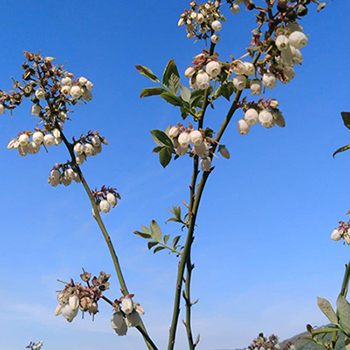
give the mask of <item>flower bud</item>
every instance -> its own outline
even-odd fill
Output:
[[[251,108],[247,110],[244,115],[244,119],[249,125],[253,125],[257,124],[258,120],[258,116],[259,114],[257,110],[253,108]]]
[[[62,143],[62,139],[60,138],[55,138],[55,141],[54,142],[56,146],[60,145]]]
[[[250,125],[243,119],[241,119],[238,121],[237,128],[240,135],[246,135],[248,134],[250,130]]]
[[[233,4],[230,8],[231,13],[235,15],[238,14],[240,9],[238,4]]]
[[[169,136],[170,138],[174,138],[178,136],[180,131],[179,128],[180,127],[174,126],[170,128],[169,132]]]
[[[211,158],[207,157],[205,158],[201,158],[200,162],[200,166],[203,172],[209,172],[211,167]]]
[[[84,146],[79,142],[75,144],[73,150],[74,148],[74,152],[78,155],[79,155],[83,154],[84,150]]]
[[[69,305],[74,312],[79,306],[79,300],[78,296],[74,295],[73,295],[69,297]]]
[[[222,29],[222,25],[220,21],[216,20],[212,22],[211,25],[212,29],[215,31],[220,31]]]
[[[202,70],[198,72],[196,76],[196,85],[199,90],[205,90],[209,88],[210,86],[210,80],[209,75],[204,71]]]
[[[84,153],[83,153],[79,155],[76,155],[76,164],[78,165],[82,165],[86,159],[86,157]]]
[[[78,312],[78,308],[74,310],[73,311],[69,304],[66,304],[62,306],[61,311],[63,316],[68,322],[72,322],[73,320],[76,316]]]
[[[275,87],[276,87],[277,83],[277,79],[275,75],[271,73],[264,73],[262,81],[263,83],[266,88],[271,89]],[[284,50],[283,52],[285,52]]]
[[[33,134],[32,138],[34,143],[35,143],[39,145],[44,142],[44,136],[42,132],[38,131],[37,131]]]
[[[55,316],[57,316],[61,314],[62,304],[58,304],[55,310]]]
[[[127,314],[131,314],[133,312],[134,308],[134,304],[132,300],[129,296],[124,296],[121,303],[121,308],[124,313]]]
[[[236,60],[232,62],[232,68],[233,72],[239,75],[243,75],[247,73],[246,70],[246,66],[243,62],[239,60]]]
[[[52,146],[55,142],[54,136],[51,134],[46,134],[44,137],[43,144],[46,146]]]
[[[68,86],[66,85],[70,86],[72,83],[72,79],[68,77],[64,77],[66,78],[62,78],[61,83],[63,86]]]
[[[202,133],[198,130],[194,130],[190,132],[190,139],[192,143],[196,146],[200,145],[203,141]]]
[[[18,140],[20,146],[25,146],[27,145],[29,141],[29,137],[28,134],[21,134],[18,139]]]
[[[89,314],[91,314],[96,315],[94,314],[98,313],[98,306],[96,302],[94,302],[96,301],[92,302],[91,307],[90,305],[88,312],[89,310]]]
[[[189,66],[185,71],[184,75],[189,78],[193,76],[194,75],[196,71],[195,67],[191,66]]]
[[[185,19],[182,17],[181,17],[178,22],[178,26],[180,27],[184,25],[185,23]]]
[[[140,314],[144,315],[145,313],[145,312],[142,306],[138,303],[136,303],[135,306],[135,310]]]
[[[44,99],[45,97],[45,92],[43,88],[38,88],[35,92],[35,97],[40,100]]]
[[[34,104],[31,109],[31,115],[39,115],[41,111],[41,107],[38,104]]]
[[[75,98],[75,100],[80,98],[81,97],[83,92],[82,91],[81,87],[77,85],[76,85],[72,87],[70,91],[70,95],[71,95],[74,100]]]
[[[74,176],[73,180],[77,183],[80,183],[81,181],[81,179],[78,173],[74,172]]]
[[[198,13],[196,18],[195,20],[197,24],[201,24],[203,23],[205,19],[203,15],[204,14]]]
[[[272,115],[268,110],[265,109],[260,112],[258,117],[259,121],[260,124],[264,127],[269,128],[273,127],[275,123],[274,119]]]
[[[220,74],[221,70],[221,66],[219,62],[215,61],[210,61],[206,66],[206,71],[208,75],[212,78],[214,78]]]
[[[219,151],[222,156],[227,159],[231,158],[230,157],[230,153],[226,146],[224,145],[220,145],[219,147]]]
[[[185,130],[183,133],[182,131],[178,138],[179,145],[182,147],[186,147],[186,149],[189,144],[191,140],[190,137],[189,132],[188,134]]]
[[[218,34],[213,34],[211,37],[211,41],[213,44],[217,44],[220,40],[220,35]]]
[[[12,139],[9,143],[7,147],[7,149],[19,148],[18,147],[18,140],[16,139]],[[17,144],[17,147],[15,147],[15,144]]]
[[[233,78],[233,84],[237,90],[241,91],[245,89],[246,85],[247,79],[244,75],[238,75]]]
[[[68,85],[63,85],[65,86],[62,86],[61,90],[60,90],[62,94],[66,96],[70,95],[71,89],[72,88]]]
[[[342,237],[341,234],[340,234],[338,229],[334,229],[331,235],[331,239],[335,241],[339,241],[341,238]]]
[[[343,235],[344,242],[348,244],[349,246],[350,244],[350,236],[349,231]]]
[[[85,77],[81,77],[77,79],[78,83],[80,86],[84,86],[88,81]]]
[[[194,153],[200,157],[204,158],[208,156],[209,154],[209,149],[208,145],[204,142],[203,142],[199,145],[194,147]]]
[[[249,62],[243,62],[243,63],[245,66],[246,70],[245,75],[250,76],[254,75],[255,73],[255,68],[253,64]]]
[[[262,90],[262,85],[260,80],[255,79],[250,82],[250,89],[251,93],[253,96],[257,96],[261,94]]]
[[[94,136],[91,138],[91,142],[94,147],[99,147],[101,144],[100,138],[98,136]]]
[[[117,204],[117,200],[114,194],[109,192],[106,197],[108,203],[114,208]]]
[[[308,41],[308,39],[306,35],[300,31],[295,31],[291,33],[289,37],[289,43],[297,49],[299,49],[303,48],[307,45]]]
[[[128,327],[136,327],[140,324],[141,320],[141,318],[138,312],[134,311],[130,314],[127,314],[126,317],[126,322]]]
[[[286,50],[289,46],[289,39],[284,35],[280,35],[276,37],[275,43],[277,47],[280,51]]]
[[[84,148],[84,152],[86,156],[94,156],[96,154],[95,151],[94,146],[92,144],[88,143],[87,143],[83,146]]]
[[[107,200],[104,200],[104,199],[99,203],[99,207],[100,211],[105,212],[103,213],[108,213],[110,210],[110,205]]]
[[[295,76],[296,75],[294,69],[291,67],[287,67],[282,73],[282,77],[280,79],[284,84],[289,83]]]
[[[122,313],[119,311],[117,311],[113,313],[111,321],[111,325],[112,327],[119,336],[122,336],[127,334],[127,329],[128,331],[127,325],[124,318],[123,317]]]

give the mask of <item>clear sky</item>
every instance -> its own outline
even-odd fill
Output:
[[[287,124],[285,129],[254,127],[248,136],[239,136],[235,125],[242,112],[237,113],[223,140],[231,152],[231,159],[214,160],[216,167],[209,180],[201,206],[194,250],[193,297],[200,300],[194,308],[194,332],[201,334],[200,350],[231,349],[246,346],[259,332],[276,333],[283,339],[303,331],[307,323],[319,326],[328,322],[316,306],[316,296],[326,297],[334,304],[340,289],[345,264],[349,258],[349,247],[330,240],[330,233],[340,220],[347,220],[346,212],[350,207],[349,153],[340,154],[334,161],[331,154],[349,141],[349,135],[342,123],[340,111],[350,110],[349,73],[349,2],[337,0],[320,13],[314,9],[302,22],[305,34],[311,34],[308,45],[303,51],[304,63],[296,68],[297,75],[293,82],[270,91],[269,96],[278,99]],[[147,250],[146,242],[132,233],[155,218],[160,223],[165,233],[178,234],[179,226],[164,223],[168,217],[167,208],[187,200],[191,168],[191,161],[183,156],[164,170],[151,150],[154,146],[149,129],[164,129],[181,121],[179,111],[158,98],[139,99],[141,88],[153,85],[135,70],[136,63],[146,65],[160,76],[168,59],[175,59],[182,73],[204,47],[186,38],[185,29],[176,27],[179,16],[188,5],[186,1],[25,1],[1,1],[1,26],[0,89],[10,90],[11,77],[20,78],[23,60],[22,50],[35,51],[41,49],[44,56],[54,56],[77,76],[85,76],[94,83],[93,102],[76,108],[73,121],[64,128],[70,137],[96,128],[110,142],[100,155],[89,160],[82,168],[92,188],[105,184],[119,189],[122,199],[116,209],[103,216],[120,257],[129,288],[146,311],[145,323],[160,349],[165,348],[171,314],[177,259],[162,252],[154,255]],[[35,127],[28,102],[16,110],[12,119],[8,113],[0,117],[0,164],[2,179],[0,206],[1,234],[0,257],[0,350],[22,350],[29,342],[43,340],[45,350],[144,349],[137,331],[132,329],[127,337],[118,337],[110,327],[111,308],[101,302],[100,312],[93,323],[86,314],[84,321],[78,316],[71,325],[61,317],[55,317],[56,292],[63,287],[56,279],[78,278],[82,267],[96,275],[102,270],[112,274],[111,289],[106,295],[112,299],[120,296],[107,248],[91,215],[91,209],[82,185],[53,188],[46,183],[49,172],[55,162],[63,162],[69,157],[64,147],[51,148],[49,152],[20,158],[15,151],[5,150],[9,140],[19,132]],[[238,16],[228,15],[229,21],[221,31],[222,39],[217,48],[221,61],[229,60],[229,54],[239,56],[245,53],[254,24],[253,14],[243,11]],[[230,105],[223,100],[207,116],[214,129]],[[184,329],[180,323],[177,350],[186,348]]]

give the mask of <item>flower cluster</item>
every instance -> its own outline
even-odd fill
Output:
[[[17,149],[19,156],[25,156],[28,154],[37,154],[40,150],[41,146],[48,147],[54,145],[58,145],[62,143],[61,134],[60,130],[57,128],[46,130],[48,129],[41,130],[36,127],[34,132],[30,131],[26,131],[19,133],[17,138],[12,139],[8,144],[7,149]]]
[[[198,4],[193,0],[190,4],[191,9],[182,13],[178,22],[178,26],[186,25],[187,37],[191,39],[195,37],[198,39],[206,39],[210,37],[211,42],[215,44],[219,42],[220,38],[220,35],[214,32],[219,32],[222,28],[222,22],[227,20],[221,13],[219,9],[220,5],[220,1],[214,1],[216,2],[209,1],[204,4]]]
[[[243,108],[244,112],[244,118],[240,119],[237,126],[238,132],[242,135],[246,135],[249,133],[251,125],[255,125],[259,122],[262,126],[266,128],[270,128],[276,125],[283,127],[285,126],[285,120],[282,114],[277,107],[278,107],[278,101],[274,99],[269,99],[265,101],[261,100],[257,103],[250,103],[246,104]]]
[[[348,223],[342,222],[344,221],[339,221],[339,225],[338,228],[334,229],[332,233],[331,234],[331,239],[335,240],[333,241],[338,241],[342,239],[343,239],[346,244],[350,245],[350,221],[349,219]]]
[[[111,207],[114,208],[117,204],[118,200],[122,199],[121,198],[121,197],[115,188],[105,187],[107,186],[101,186],[103,187],[99,190],[95,189],[92,193],[92,194],[95,199],[98,210],[107,213],[110,211]],[[91,210],[93,211],[93,215],[95,215],[94,208]]]
[[[128,327],[136,327],[140,324],[141,320],[140,314],[145,314],[144,310],[139,303],[136,303],[132,300],[133,294],[125,296],[114,302],[115,306],[115,311],[112,316],[111,325],[115,332],[120,336],[126,335],[127,333]]]
[[[80,77],[75,81],[73,80],[74,76],[70,73],[66,73],[64,77],[61,80],[61,84],[62,86],[60,91],[64,96],[71,97],[72,100],[77,100],[82,98],[86,101],[92,101],[92,95],[91,91],[94,85],[84,77]]]
[[[98,131],[93,132],[89,131],[87,135],[81,135],[80,139],[76,141],[74,139],[73,148],[75,155],[75,160],[77,165],[82,165],[85,161],[88,156],[94,156],[102,151],[102,144],[108,145],[107,140],[103,137],[99,135]]]
[[[169,136],[172,140],[174,145],[176,154],[180,156],[187,154],[191,143],[193,145],[192,149],[192,153],[197,156],[201,157],[200,164],[202,171],[210,171],[211,167],[211,160],[210,156],[211,140],[210,138],[206,136],[204,132],[200,130],[193,129],[192,124],[188,128],[184,128],[180,123],[179,126],[174,126],[170,128],[169,132]]]
[[[39,341],[38,343],[32,342],[30,342],[28,346],[26,346],[27,349],[34,350],[39,350],[41,349],[43,345],[43,341]]]
[[[258,337],[254,339],[250,345],[244,350],[279,350],[281,349],[281,345],[279,342],[279,338],[275,335],[273,334],[268,337],[269,338],[265,337],[263,333],[260,333]],[[294,350],[296,349],[294,345],[289,341],[283,346],[282,350]]]
[[[74,283],[73,280],[65,286],[64,290],[60,291],[57,298],[59,303],[56,308],[55,313],[56,317],[61,314],[68,322],[72,322],[75,317],[77,316],[79,309],[83,312],[89,312],[89,314],[93,316],[98,313],[98,300],[103,297],[102,292],[109,289],[109,281],[110,275],[102,271],[100,273],[99,277],[94,277],[90,283],[91,274],[84,271],[84,273],[80,276],[83,281],[87,283],[86,287],[79,283]]]
[[[71,163],[67,163],[59,165],[55,165],[51,171],[47,182],[51,184],[51,186],[55,187],[59,184],[64,184],[62,185],[66,186],[70,185],[73,180],[77,183],[81,183],[81,179],[80,176],[75,168],[76,167],[72,167]]]

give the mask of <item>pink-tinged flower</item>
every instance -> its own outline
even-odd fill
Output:
[[[63,305],[59,303],[56,308],[55,311],[55,316],[57,316],[61,314],[61,310]]]
[[[253,125],[257,124],[258,120],[258,118],[259,114],[257,110],[253,108],[251,108],[247,110],[244,115],[244,119],[249,125]]]
[[[114,330],[119,336],[123,336],[127,334],[128,327],[122,314],[120,311],[117,311],[113,313],[111,321],[111,325]]]
[[[335,241],[339,241],[342,237],[342,236],[339,231],[338,229],[334,229],[332,233],[331,234],[331,239]]]
[[[189,66],[185,71],[184,75],[189,78],[193,76],[194,75],[196,71],[195,67],[191,66]]]
[[[185,147],[187,148],[191,140],[190,135],[188,132],[184,131],[185,132],[181,132],[178,138],[178,142],[180,146],[184,148]]]
[[[268,110],[264,109],[259,114],[259,118],[258,116],[259,122],[263,127],[269,128],[273,127],[275,123],[274,119],[272,115]]]
[[[211,168],[211,158],[207,157],[205,158],[201,158],[200,162],[200,166],[203,172],[209,172]]]
[[[237,128],[240,135],[246,135],[248,134],[250,130],[250,125],[243,119],[241,119],[238,121]]]
[[[262,84],[260,80],[255,79],[250,82],[250,89],[251,93],[253,96],[257,96],[261,94],[262,90]]]
[[[169,132],[169,136],[170,138],[174,138],[178,136],[180,131],[179,128],[180,127],[174,126],[170,128]]]
[[[210,78],[208,74],[204,71],[202,70],[198,72],[196,76],[196,85],[199,90],[205,90],[209,88],[210,86]]]
[[[79,299],[77,295],[73,295],[69,297],[69,305],[74,312],[77,308],[78,310],[79,304]],[[71,168],[70,170],[72,170]]]
[[[107,200],[104,200],[104,199],[99,203],[99,207],[100,211],[105,212],[103,213],[107,213],[109,212],[111,207]]]
[[[196,146],[200,145],[203,141],[203,137],[201,132],[198,130],[194,130],[189,133],[190,138],[191,142]]]
[[[303,48],[307,45],[308,41],[308,40],[307,36],[303,33],[299,31],[295,31],[289,35],[289,43],[297,49],[299,49]]]

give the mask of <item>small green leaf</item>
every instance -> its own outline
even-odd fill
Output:
[[[141,226],[141,227],[144,233],[150,234],[150,230],[146,227],[142,225]]]
[[[170,235],[164,235],[163,240],[165,245],[166,245],[170,237]]]
[[[173,239],[172,246],[174,249],[175,249],[179,240],[180,240],[181,236],[177,236]]]
[[[164,168],[170,163],[172,156],[172,149],[168,147],[163,147],[161,151],[159,153],[159,160],[161,164]]]
[[[350,113],[348,112],[341,112],[341,115],[345,126],[349,129],[350,129]]]
[[[157,252],[165,249],[165,247],[161,246],[159,246],[155,248],[153,252],[154,253],[156,253]]]
[[[173,73],[172,74],[169,80],[169,88],[171,92],[175,95],[177,95],[180,85],[180,78]]]
[[[155,147],[152,151],[154,153],[158,153],[165,147],[163,146],[159,146]]]
[[[136,65],[135,67],[139,72],[141,74],[145,76],[151,80],[151,81],[156,82],[160,82],[157,76],[148,68],[140,65]]]
[[[143,238],[147,239],[151,238],[151,235],[147,233],[139,231],[136,231],[133,233]]]
[[[330,322],[334,324],[338,324],[338,319],[334,310],[329,302],[329,301],[324,298],[317,297],[317,303],[319,307],[321,310],[329,320]]]
[[[159,242],[161,242],[162,238],[162,233],[160,228],[158,224],[155,220],[152,220],[150,226],[152,237],[154,239]]]
[[[153,247],[157,245],[159,243],[155,241],[149,241],[148,244],[148,249],[151,250],[152,248]]]
[[[183,104],[183,102],[181,98],[171,93],[167,92],[163,92],[160,96],[161,97],[167,102],[175,106],[180,106],[180,108]]]
[[[180,78],[176,64],[174,59],[170,60],[169,60],[164,70],[162,80],[163,80],[163,84],[169,87],[169,81],[171,78],[171,77],[173,73],[176,77]]]
[[[161,87],[153,87],[151,88],[146,88],[141,91],[140,98],[152,96],[158,95],[162,94],[165,90]]]
[[[350,149],[350,144],[347,145],[340,148],[336,151],[333,153],[333,156],[334,158],[336,154],[343,152],[349,149]]]
[[[204,90],[196,90],[191,93],[191,97],[189,103],[191,107],[199,107],[201,106],[204,95]]]
[[[337,311],[339,318],[340,323],[342,327],[346,334],[346,335],[350,336],[350,305],[343,295],[339,295],[337,301]]]
[[[169,147],[172,149],[174,146],[172,141],[163,131],[159,130],[151,130],[151,134],[153,139],[158,146],[162,147],[167,146],[165,147]]]
[[[191,97],[191,91],[188,87],[181,85],[180,86],[180,95],[183,100],[187,102],[189,102]]]

